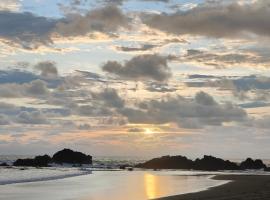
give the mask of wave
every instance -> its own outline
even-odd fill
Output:
[[[49,168],[39,168],[41,169],[33,168],[1,168],[0,171],[0,185],[5,185],[22,183],[33,182],[46,181],[55,180],[73,177],[91,174],[92,170],[84,168]]]

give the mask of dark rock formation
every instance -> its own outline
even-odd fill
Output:
[[[262,162],[263,161],[259,159],[255,160],[250,159],[252,158],[247,158],[246,160],[241,163],[240,162],[240,167],[242,170],[251,169],[263,169],[267,168],[265,164]]]
[[[162,157],[153,159],[144,163],[136,165],[136,167],[140,168],[153,169],[191,169],[193,165],[193,161],[186,158],[187,157],[181,156],[164,156]]]
[[[235,163],[231,162],[227,160],[226,161],[222,159],[211,156],[205,156],[201,159],[196,159],[193,164],[193,169],[198,170],[212,171],[223,170],[238,170],[239,168],[239,166]]]
[[[268,167],[263,170],[269,172],[270,172],[270,167]]]
[[[249,158],[241,163],[240,165],[237,164],[228,160],[225,160],[211,156],[205,156],[201,159],[197,159],[194,161],[190,160],[185,157],[181,156],[163,156],[165,157],[155,158],[153,159],[144,163],[139,164],[134,167],[152,169],[188,169],[201,170],[208,171],[229,170],[236,170],[257,169],[261,169],[270,170],[261,160],[255,160],[255,161]]]
[[[24,166],[41,167],[47,167],[48,165],[51,161],[51,157],[47,155],[43,155],[45,156],[37,156],[33,159],[28,158],[26,159],[20,159],[16,160],[13,164],[15,166]]]
[[[0,164],[0,166],[5,167],[10,166],[6,163],[4,162]]]
[[[64,149],[54,154],[52,158],[53,162],[60,164],[66,163],[75,164],[92,164],[92,156],[84,154],[80,152],[76,152],[69,149]]]

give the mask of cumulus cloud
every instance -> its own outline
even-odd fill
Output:
[[[85,36],[92,32],[102,32],[106,34],[110,34],[113,33],[122,27],[127,27],[129,22],[127,16],[123,14],[121,10],[115,6],[107,6],[88,11],[86,14],[75,13],[68,15],[60,19],[50,18],[39,16],[26,12],[22,13],[7,11],[0,11],[0,37],[2,41],[9,45],[22,47],[26,49],[35,49],[42,45],[48,45],[53,44],[54,37],[68,37]]]
[[[58,76],[58,72],[55,62],[49,61],[45,61],[37,63],[34,67],[35,69],[40,71],[41,73],[40,75],[44,77],[48,77],[48,78],[52,77],[56,77]]]
[[[5,11],[0,11],[0,37],[6,40],[6,43],[12,45],[19,45],[25,48],[29,49],[37,48],[37,46],[52,43],[50,36],[52,30],[56,24],[56,20],[44,17],[36,16],[30,13],[21,13]]]
[[[171,76],[171,71],[167,64],[168,57],[162,56],[155,54],[148,54],[146,55],[142,55],[136,56],[122,64],[116,61],[109,61],[102,66],[103,71],[116,75],[124,79],[137,80],[142,80],[167,81]]]
[[[39,79],[38,79],[29,83],[21,84],[0,84],[0,97],[10,98],[29,97],[39,97],[45,96],[49,94],[49,89],[47,88],[47,84],[43,81]]]
[[[227,4],[208,3],[199,5],[194,8],[187,11],[179,11],[173,14],[165,14],[167,13],[158,14],[142,15],[143,22],[149,26],[173,34],[187,34],[220,38],[223,37],[227,37],[232,38],[246,36],[253,34],[260,36],[270,36],[270,32],[269,28],[270,24],[269,20],[270,14],[270,6],[268,1],[256,1],[256,2],[248,4],[233,3]]]
[[[123,99],[119,96],[116,90],[111,88],[107,88],[102,91],[102,92],[97,94],[93,94],[93,97],[104,102],[105,106],[118,108],[122,108],[123,107],[125,103]]]
[[[106,33],[111,33],[117,31],[121,27],[128,27],[128,18],[124,15],[120,9],[115,6],[107,6],[105,7],[96,9],[89,12],[85,15],[77,14],[73,14],[66,16],[66,18],[56,24],[55,32],[60,35],[65,37],[76,36],[83,36],[91,32],[96,31]]]
[[[230,103],[221,104],[216,102],[208,93],[200,92],[196,94],[194,99],[185,98],[180,96],[174,97],[170,97],[160,100],[162,101],[157,100],[145,101],[140,104],[140,109],[128,108],[122,109],[121,112],[123,115],[127,117],[130,123],[155,123],[159,124],[168,123],[177,123],[180,127],[189,128],[200,128],[206,125],[215,125],[219,126],[226,122],[237,122],[245,120],[247,116],[246,112],[243,109],[233,105]]]

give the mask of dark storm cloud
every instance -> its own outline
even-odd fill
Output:
[[[168,14],[164,13],[160,14],[156,14],[142,15],[143,22],[149,26],[169,33],[178,34],[187,34],[221,38],[219,37],[228,37],[232,38],[241,36],[245,36],[250,33],[261,36],[270,36],[270,21],[268,20],[270,17],[270,6],[268,1],[259,1],[251,4],[244,4],[242,5],[237,3],[225,4],[203,4],[187,11],[180,11],[173,14]]]
[[[166,57],[155,54],[151,55],[149,54],[147,55],[142,55],[136,56],[122,64],[116,61],[109,61],[102,66],[103,71],[113,74],[125,79],[136,80],[147,80],[164,81],[168,80],[171,76],[171,71],[167,64],[168,57]]]

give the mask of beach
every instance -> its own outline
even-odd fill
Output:
[[[209,179],[213,176],[196,172],[186,171],[131,171],[94,171],[90,174],[80,174],[76,169],[48,169],[40,170],[31,168],[20,171],[16,169],[8,169],[12,171],[4,170],[0,177],[0,199],[7,200],[45,200],[49,199],[54,200],[107,200],[109,195],[111,200],[145,200],[181,194],[201,191],[206,189],[212,187],[226,183],[226,181]],[[5,174],[10,174],[9,183],[5,177]],[[10,176],[14,173],[14,177]],[[64,178],[64,174],[66,174],[66,178]],[[31,181],[29,179],[31,175]]]
[[[191,193],[187,194],[168,197],[164,198],[160,198],[159,200],[270,200],[270,176],[268,175],[219,175],[212,178],[218,180],[230,180],[231,182],[220,186],[211,188],[207,190],[195,193]]]

